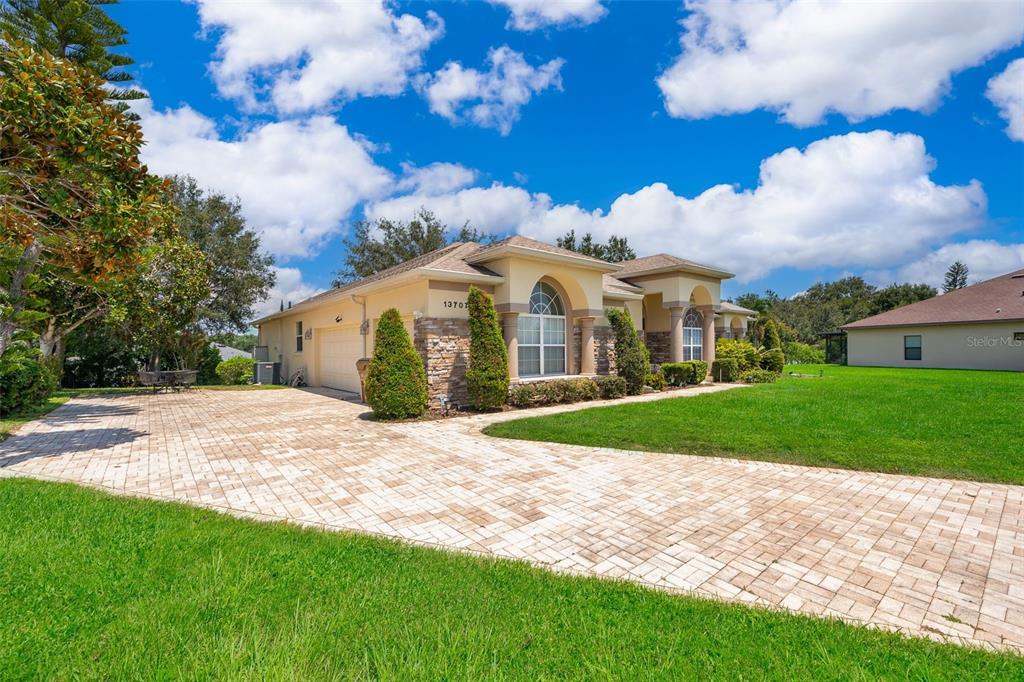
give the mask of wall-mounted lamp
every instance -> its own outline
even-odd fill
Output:
[[[341,323],[343,318],[344,317],[340,314],[335,317],[335,322],[337,323]]]

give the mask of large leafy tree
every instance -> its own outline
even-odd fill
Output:
[[[947,269],[944,279],[943,288],[944,294],[954,290],[966,287],[968,283],[969,268],[960,261],[956,261]]]
[[[173,210],[166,200],[165,183],[149,174],[138,158],[142,137],[140,127],[106,101],[109,93],[101,79],[88,71],[15,39],[0,44],[0,247],[0,354],[8,347],[16,329],[25,326],[32,290],[38,291],[45,281],[85,286],[102,292],[123,278],[134,276],[147,257],[146,244],[171,232]]]
[[[209,281],[209,294],[200,304],[198,310],[198,327],[208,334],[246,331],[253,317],[255,305],[265,298],[275,281],[272,258],[261,252],[258,236],[246,227],[239,202],[216,192],[204,192],[192,177],[172,178],[172,200],[177,209],[176,224],[180,235],[188,240],[204,253],[210,264]]]
[[[106,14],[102,6],[116,4],[117,0],[0,0],[0,33],[6,33],[54,56],[70,61],[90,71],[108,83],[107,97],[116,102],[116,108],[122,111],[128,108],[127,101],[146,97],[145,93],[138,89],[124,85],[134,79],[125,69],[135,61],[124,53],[111,51],[126,44],[126,30]]]
[[[872,298],[870,315],[877,314],[936,296],[939,292],[933,287],[926,284],[919,284],[905,283],[899,284],[895,283],[887,287],[877,290]]]
[[[619,262],[636,259],[636,252],[629,246],[627,238],[611,235],[607,243],[602,244],[594,240],[593,235],[589,232],[585,233],[581,239],[577,241],[575,230],[571,230],[563,236],[556,239],[556,243],[559,247],[592,257],[611,262]]]

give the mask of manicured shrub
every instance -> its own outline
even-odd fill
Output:
[[[786,363],[807,364],[824,364],[825,360],[824,350],[821,346],[807,344],[796,341],[789,341],[782,344],[782,348],[785,357]]]
[[[255,363],[252,358],[239,356],[222,361],[216,366],[216,373],[222,383],[228,385],[238,385],[247,383],[253,378],[253,368]]]
[[[720,338],[716,340],[716,359],[723,359],[727,358],[736,360],[740,371],[759,367],[759,359],[756,347],[748,341],[739,339]]]
[[[382,314],[376,330],[374,352],[366,373],[365,384],[366,398],[376,417],[384,419],[397,419],[421,416],[426,409],[428,399],[426,374],[423,360],[414,348],[397,308],[390,308]]]
[[[627,387],[625,379],[616,375],[603,375],[595,377],[594,380],[598,388],[601,399],[613,399],[622,397],[627,394]]]
[[[640,340],[628,310],[622,309],[608,308],[605,314],[612,327],[615,335],[615,355],[616,373],[625,380],[628,394],[633,395],[641,393],[646,378],[650,371],[650,366],[644,346]]]
[[[41,359],[38,349],[27,347],[24,342],[15,342],[0,358],[0,416],[6,416],[27,410],[45,402],[58,386],[59,374],[55,365],[52,361]]]
[[[712,365],[711,374],[714,380],[720,382],[736,382],[740,374],[739,364],[735,358],[722,358],[716,359]]]
[[[197,384],[202,385],[210,385],[218,383],[219,379],[217,372],[217,368],[221,362],[220,354],[216,347],[211,343],[206,343],[201,352],[199,362],[197,366]]]
[[[740,381],[751,384],[766,383],[774,383],[780,375],[778,373],[764,369],[751,369],[740,374]]]
[[[599,390],[598,385],[594,380],[587,378],[578,379],[564,379],[518,384],[512,387],[509,392],[508,401],[513,406],[522,407],[569,403],[593,400],[599,397]]]
[[[470,405],[476,410],[486,410],[497,409],[505,403],[509,389],[508,356],[492,297],[471,285],[468,298],[470,344],[468,368],[466,374]]]
[[[668,384],[674,386],[682,386],[701,383],[706,379],[708,370],[708,363],[697,360],[675,363],[665,363],[661,365],[661,369]]]
[[[648,374],[645,384],[651,388],[659,391],[664,390],[667,386],[667,382],[663,373],[659,369],[659,371]]]
[[[771,349],[761,352],[760,362],[761,368],[778,373],[782,373],[785,362],[785,357],[781,349]]]
[[[782,347],[777,325],[773,319],[769,318],[765,323],[764,330],[764,340],[763,344],[766,349],[777,349],[781,350]]]

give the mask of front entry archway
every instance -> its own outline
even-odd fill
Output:
[[[518,367],[520,376],[566,375],[566,309],[561,297],[554,287],[546,282],[540,281],[535,286],[531,294],[528,313],[519,314],[517,322],[518,352]]]

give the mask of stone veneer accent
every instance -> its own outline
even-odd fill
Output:
[[[593,331],[594,335],[595,359],[595,372],[600,375],[614,373],[615,363],[615,353],[614,349],[615,341],[613,330],[608,326],[595,326]],[[577,372],[581,364],[582,332],[580,326],[575,326],[573,330],[574,344],[574,353],[572,371]]]
[[[414,320],[414,346],[423,358],[426,369],[428,385],[428,396],[431,404],[435,405],[439,396],[447,395],[454,404],[465,404],[468,400],[468,392],[466,380],[466,370],[468,366],[470,341],[468,319],[434,318],[424,317]]]
[[[644,339],[647,346],[650,351],[652,364],[658,365],[669,362],[671,357],[670,352],[671,347],[670,342],[670,332],[657,332],[651,331],[644,334]]]

